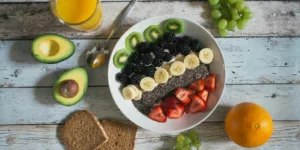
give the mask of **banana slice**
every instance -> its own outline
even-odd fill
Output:
[[[212,50],[209,48],[205,48],[201,50],[199,54],[199,58],[202,63],[207,64],[211,63],[213,59],[214,55]]]
[[[176,61],[182,61],[183,63],[185,56],[181,54],[178,54],[175,58]]]
[[[163,68],[167,70],[169,74],[169,78],[173,77],[172,76],[171,72],[170,71],[170,63],[167,63],[163,64],[162,68]]]
[[[134,100],[138,100],[142,99],[142,94],[144,93],[140,90],[138,90],[138,94],[137,95],[134,99]]]
[[[149,77],[145,77],[140,81],[140,85],[141,89],[143,89],[145,91],[151,91],[155,88],[157,84],[153,78]]]
[[[190,54],[186,56],[183,62],[185,65],[187,69],[193,69],[199,66],[200,65],[200,61],[198,57],[196,57],[198,56],[194,54]]]
[[[135,93],[138,93],[139,91],[138,87],[134,85],[129,85],[126,87],[132,87],[135,91]]]
[[[185,63],[183,63],[179,61],[175,61],[171,64],[170,69],[170,71],[172,75],[176,76],[180,76],[181,75],[185,72],[186,68],[184,64]]]
[[[163,68],[158,68],[155,73],[154,76],[155,81],[158,83],[166,83],[167,82],[169,78],[169,74],[167,70]]]
[[[127,100],[131,100],[136,97],[138,93],[135,92],[134,88],[130,87],[126,86],[128,87],[126,87],[122,89],[122,93],[123,97]]]

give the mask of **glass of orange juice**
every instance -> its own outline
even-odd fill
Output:
[[[101,0],[49,0],[51,10],[54,16],[61,22],[77,30],[84,31],[91,31],[95,30],[101,26],[102,18],[102,9]]]

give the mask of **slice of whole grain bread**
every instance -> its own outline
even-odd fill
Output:
[[[81,110],[73,115],[70,120],[67,121],[60,131],[63,143],[66,145],[67,149],[74,150],[94,150],[101,146],[103,143],[107,142],[108,138],[103,128],[96,118],[93,114],[86,110]]]
[[[99,150],[132,150],[134,149],[135,139],[138,127],[135,125],[131,123],[124,123],[119,121],[113,120],[103,120],[102,123],[103,127],[109,138],[109,140],[98,148],[96,149]]]

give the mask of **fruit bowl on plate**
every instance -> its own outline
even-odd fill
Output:
[[[123,114],[134,123],[141,127],[155,132],[164,133],[181,132],[194,127],[204,121],[216,108],[222,96],[225,84],[225,65],[221,50],[212,35],[201,26],[192,21],[174,16],[160,16],[147,19],[138,23],[126,31],[118,41],[113,50],[109,62],[108,77],[110,90],[116,104]]]

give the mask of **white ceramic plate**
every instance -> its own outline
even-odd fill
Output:
[[[181,132],[189,129],[194,127],[204,121],[214,111],[218,104],[221,98],[224,89],[225,83],[225,65],[221,51],[221,50],[211,34],[201,26],[196,23],[192,21],[174,16],[160,16],[147,19],[136,24],[124,33],[115,46],[111,54],[109,62],[108,75],[109,85],[110,91],[116,104],[123,114],[134,123],[143,128],[156,132],[160,133],[164,133]],[[147,27],[151,25],[160,24],[164,21],[171,18],[176,18],[181,20],[184,22],[185,28],[183,35],[188,35],[198,39],[203,43],[205,47],[208,47],[212,49],[214,53],[214,59],[210,66],[210,72],[216,74],[216,87],[215,91],[209,93],[207,105],[207,109],[203,112],[196,114],[185,114],[181,118],[177,119],[169,119],[164,123],[159,123],[150,119],[149,117],[144,115],[135,108],[132,102],[124,99],[120,90],[121,84],[115,80],[115,76],[120,70],[115,67],[113,61],[113,57],[116,52],[117,51],[125,47],[125,40],[128,35],[132,32],[136,31],[142,33]]]

